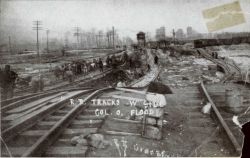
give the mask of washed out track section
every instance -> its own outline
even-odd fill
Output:
[[[156,80],[157,76],[158,78],[159,72],[160,72],[158,67],[156,66],[154,66],[150,72],[144,76],[139,79],[139,80],[132,82],[129,86],[129,87],[138,88],[145,87],[149,85],[150,83],[151,82],[155,80]]]
[[[152,82],[155,81],[159,75],[160,71],[160,67],[159,66],[154,64],[154,59],[153,55],[150,50],[151,49],[147,49],[146,51],[149,59],[148,60],[148,65],[149,63],[151,67],[151,71],[146,74],[146,75],[131,83],[128,87],[139,88],[145,87],[149,85],[151,81]]]
[[[3,140],[6,144],[1,146],[2,150],[1,156],[22,156],[25,151],[29,151],[35,144],[39,144],[41,139],[48,134],[59,121],[57,120],[62,120],[75,108],[80,106],[70,104],[69,99],[74,98],[74,99],[79,98],[84,98],[88,96],[94,90],[84,90],[80,91],[75,91],[67,93],[67,92],[60,93],[55,96],[51,96],[39,100],[30,104],[23,105],[23,108],[18,107],[9,111],[7,116],[2,119],[7,121],[2,124],[6,126],[2,131],[2,135]],[[19,112],[19,115],[15,115],[15,114]],[[27,110],[22,110],[24,108]]]

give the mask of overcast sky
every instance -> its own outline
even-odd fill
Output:
[[[165,25],[166,29],[166,33],[170,35],[171,30],[181,28],[186,32],[186,26],[192,26],[197,31],[203,33],[208,32],[202,14],[202,10],[227,3],[233,2],[236,0],[63,0],[0,0],[1,7],[0,26],[1,36],[5,37],[9,35],[19,38],[28,39],[35,36],[35,31],[32,30],[32,21],[37,20],[41,20],[43,29],[41,36],[45,36],[45,30],[49,29],[51,33],[51,36],[62,38],[67,31],[73,32],[75,26],[77,26],[89,31],[92,28],[101,29],[105,31],[112,28],[113,25],[121,36],[128,35],[135,39],[135,34],[139,31],[151,32],[153,36],[155,32],[155,29]],[[250,31],[250,0],[239,0],[246,19],[246,23],[226,29],[220,31]]]

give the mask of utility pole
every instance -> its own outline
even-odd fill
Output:
[[[11,41],[11,37],[9,35],[9,53],[12,53]]]
[[[49,53],[49,30],[46,30],[47,38],[47,53]]]
[[[97,47],[99,47],[100,49],[101,45],[101,39],[103,35],[102,35],[100,31],[99,32],[97,36],[96,34],[96,39]]]
[[[112,28],[113,41],[113,49],[115,49],[115,34],[114,25]]]
[[[85,33],[80,33],[80,34],[81,39],[80,37],[81,41],[80,44],[81,42],[81,48],[85,48],[85,40],[84,36],[85,38]]]
[[[110,32],[108,30],[107,35],[107,39],[108,41],[107,46],[109,49],[110,43]]]
[[[98,43],[99,41],[99,47],[102,47],[102,36],[103,36],[99,30],[98,38],[99,36],[98,40],[99,39]]]
[[[90,40],[90,33],[88,31],[86,34],[86,45],[87,49],[90,49],[91,45],[90,47],[91,44],[90,43],[91,38]]]
[[[74,36],[76,36],[77,40],[77,48],[79,48],[79,40],[80,32],[80,28],[79,27],[75,27],[76,33],[75,31]]]
[[[68,34],[63,35],[65,36],[64,39],[64,48],[67,49],[68,49],[69,43],[68,38]]]
[[[40,59],[39,51],[39,30],[41,30],[42,29],[41,24],[42,26],[41,21],[36,20],[38,21],[33,21],[34,27],[33,25],[33,30],[36,30],[37,34],[37,45],[36,43],[37,47],[37,54],[39,62],[40,62],[40,61],[39,57]]]
[[[96,43],[97,49],[99,47],[98,40],[98,35],[95,35]]]
[[[173,28],[173,40],[175,46],[175,30]]]

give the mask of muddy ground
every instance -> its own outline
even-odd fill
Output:
[[[131,116],[131,110],[136,110],[137,108],[129,105],[128,101],[124,100],[121,100],[121,105],[113,108],[109,113],[110,114],[105,122],[99,132],[102,133],[106,131],[118,131],[139,134],[139,136],[131,135],[127,136],[109,135],[105,135],[105,139],[109,142],[109,146],[104,149],[99,149],[93,148],[88,152],[88,156],[125,156],[148,157],[162,157],[197,156],[236,156],[229,143],[214,120],[208,115],[203,114],[201,110],[204,105],[204,103],[199,94],[197,86],[201,79],[211,83],[215,82],[219,82],[221,76],[214,69],[214,64],[208,61],[192,56],[169,57],[168,55],[158,51],[157,53],[160,58],[161,70],[158,81],[168,86],[173,92],[173,94],[165,94],[167,101],[167,105],[164,109],[165,114],[161,140],[148,139],[140,136],[142,129],[141,123],[121,123],[113,118],[119,118],[129,120],[138,121],[142,121],[142,116]],[[145,96],[137,94],[117,92],[112,95],[123,95],[136,98],[145,99]],[[117,115],[117,111],[119,111],[120,115]],[[109,96],[102,96],[105,98]]]

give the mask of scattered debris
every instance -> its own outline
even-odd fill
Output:
[[[106,140],[105,140],[103,135],[101,134],[91,134],[84,136],[85,135],[76,136],[71,139],[71,144],[74,146],[89,146],[101,149],[107,148],[106,147],[111,144]]]
[[[204,107],[203,105],[202,112],[202,113],[206,114],[210,114],[211,107],[211,103],[207,103]]]
[[[126,85],[124,82],[120,81],[117,83],[117,87],[125,87]]]
[[[168,122],[169,121],[163,120],[163,124],[167,124]]]
[[[110,142],[104,139],[104,135],[103,134],[99,134],[95,133],[96,134],[90,134],[86,136],[85,137],[87,141],[89,146],[101,149],[103,149],[110,145]]]
[[[88,144],[86,139],[84,139],[84,135],[79,135],[81,136],[74,136],[71,140],[71,145],[75,146],[80,145],[84,145],[82,146],[86,145],[84,146],[88,145]]]
[[[220,82],[220,79],[217,78],[204,75],[202,75],[202,78],[205,80],[212,81],[212,83],[215,83]]]
[[[242,126],[239,121],[238,118],[239,117],[234,115],[232,119],[232,120],[235,124],[241,128],[242,128]]]
[[[162,137],[162,133],[160,129],[156,127],[148,125],[149,126],[144,127],[147,128],[145,130],[144,137],[153,139],[160,140]]]

